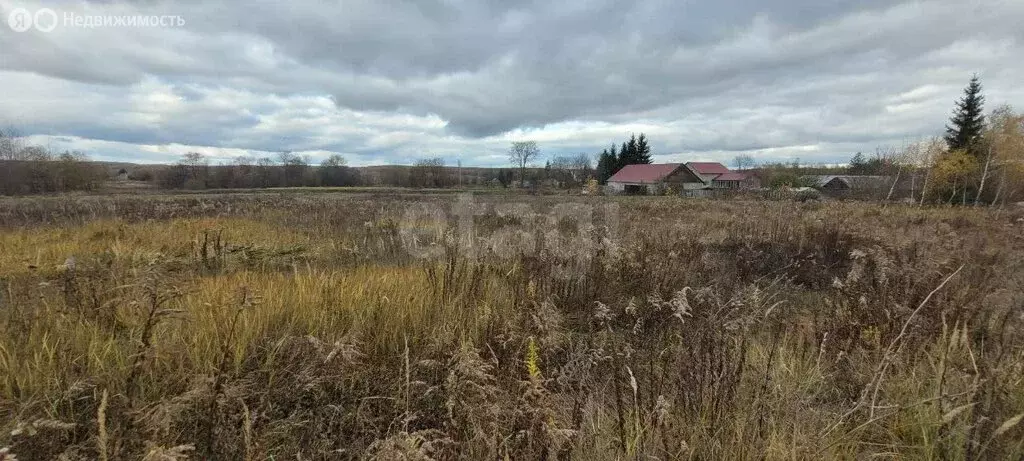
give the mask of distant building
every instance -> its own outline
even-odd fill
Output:
[[[861,175],[808,175],[801,178],[802,182],[812,186],[826,195],[837,198],[862,199],[879,199],[890,198],[895,200],[907,198],[912,199],[918,196],[920,190],[924,184],[924,178],[921,172],[902,172],[902,174],[895,176]]]
[[[685,184],[696,183],[702,183],[702,179],[683,164],[678,163],[670,164],[644,164],[626,165],[607,180],[607,188],[610,193],[643,194],[650,194],[657,193],[667,187],[676,187],[682,189]]]
[[[757,178],[746,173],[732,172],[722,164],[714,162],[689,162],[687,163],[646,164],[627,165],[614,174],[607,182],[608,191],[612,193],[641,194],[657,194],[669,189],[676,191],[717,189],[744,189],[760,187]]]
[[[740,172],[732,171],[722,164],[715,162],[689,162],[685,164],[692,170],[696,172],[704,182],[704,187],[691,187],[691,189],[754,189],[760,187],[760,181],[755,175],[745,172]]]
[[[713,180],[722,175],[730,173],[727,167],[720,163],[714,162],[687,162],[686,166],[696,173],[702,180],[706,184],[711,184]]]
[[[712,180],[712,187],[716,189],[733,189],[754,188],[758,186],[754,186],[752,182],[758,180],[754,176],[741,173],[730,172],[719,175]]]
[[[893,178],[888,176],[846,175],[809,175],[803,177],[803,180],[817,189],[828,192],[838,192],[850,190],[866,190],[877,189],[875,190],[888,189],[892,184]]]

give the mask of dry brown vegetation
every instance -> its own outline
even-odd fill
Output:
[[[921,208],[896,205],[687,200],[676,198],[575,198],[585,206],[619,205],[619,220],[600,218],[576,238],[600,243],[576,266],[566,266],[565,252],[550,244],[535,253],[476,247],[472,259],[465,239],[448,227],[409,221],[405,211],[418,202],[451,206],[455,196],[265,194],[9,199],[0,203],[0,459],[421,459],[820,459],[880,457],[906,459],[1020,459],[1024,454],[1024,267],[1024,213],[973,208]],[[475,217],[477,237],[531,235],[550,243],[550,228],[573,235],[571,223],[499,215],[492,208]],[[542,216],[565,197],[477,197],[477,203],[522,202]],[[445,254],[429,261],[410,256],[409,246],[429,247],[431,234]],[[423,240],[403,238],[406,227],[415,226]]]

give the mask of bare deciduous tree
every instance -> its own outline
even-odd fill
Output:
[[[520,172],[520,187],[524,187],[525,183],[525,171],[531,160],[535,159],[540,153],[536,141],[520,141],[518,142],[513,142],[508,152],[510,163],[519,168]]]
[[[22,160],[21,155],[25,148],[23,140],[19,133],[13,129],[6,129],[0,128],[0,160]]]
[[[414,187],[436,187],[434,188],[446,187],[450,185],[449,176],[443,158],[437,157],[431,158],[421,159],[416,162],[410,171],[409,182]]]
[[[549,164],[557,180],[564,185],[575,187],[581,185],[587,178],[590,173],[591,168],[590,157],[586,154],[578,154],[570,156],[558,156],[553,158]]]
[[[906,146],[899,150],[893,148],[889,148],[882,150],[881,158],[886,159],[890,165],[895,165],[896,169],[896,173],[884,200],[887,202],[891,200],[893,195],[900,180],[905,166],[907,165],[912,149],[916,148],[916,144],[910,146]]]
[[[592,168],[591,165],[591,160],[589,154],[581,153],[572,157],[570,162],[575,178],[579,181],[583,181],[587,179],[587,176]]]
[[[994,205],[1000,202],[1004,203],[1008,200],[1016,200],[1020,191],[1024,189],[1024,114],[1018,114],[1008,104],[996,108],[989,117],[990,123],[984,135],[986,143],[989,147],[989,157],[985,164],[991,163],[991,171],[987,171],[983,178],[987,176],[993,181],[997,181],[995,193],[990,203]]]
[[[923,206],[932,177],[932,171],[935,163],[947,149],[945,143],[941,138],[934,137],[926,141],[917,142],[907,147],[903,155],[903,158],[909,168],[917,172],[924,171],[924,176],[917,202],[919,206]],[[916,181],[917,177],[916,175],[911,178],[915,183],[911,191],[911,200],[916,193]]]
[[[746,170],[754,167],[755,163],[754,159],[751,155],[745,154],[734,156],[733,163],[737,171],[738,170]]]

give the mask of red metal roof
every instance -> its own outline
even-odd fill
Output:
[[[729,173],[728,168],[720,163],[716,162],[688,162],[686,165],[692,170],[702,175],[723,174]]]
[[[718,176],[713,179],[716,181],[741,181],[745,180],[748,176],[744,173],[734,172],[728,172],[730,173],[725,173]]]
[[[607,180],[610,182],[643,183],[658,183],[678,168],[682,164],[674,163],[669,164],[640,164],[626,165]]]

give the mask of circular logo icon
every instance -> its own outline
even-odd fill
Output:
[[[45,33],[53,31],[56,28],[58,20],[56,12],[49,8],[42,8],[37,11],[33,17],[33,22],[37,30]]]
[[[24,32],[31,28],[33,17],[31,13],[26,8],[17,8],[12,10],[8,18],[8,23],[12,30],[19,32]],[[55,14],[53,18],[56,18]]]

